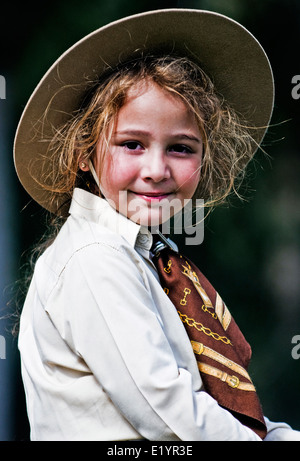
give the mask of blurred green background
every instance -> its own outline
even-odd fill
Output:
[[[216,209],[207,219],[203,244],[197,248],[189,247],[186,252],[201,268],[222,295],[252,347],[253,353],[251,371],[263,405],[265,415],[276,421],[285,421],[300,430],[300,404],[298,394],[300,387],[300,361],[292,357],[292,338],[300,333],[300,145],[298,137],[300,101],[292,97],[292,78],[300,73],[299,51],[300,47],[300,0],[196,0],[192,1],[116,0],[46,0],[40,3],[32,2],[22,3],[9,2],[1,7],[1,37],[0,74],[6,79],[6,98],[0,100],[0,144],[2,164],[0,191],[0,245],[1,311],[5,316],[14,306],[14,294],[21,267],[25,259],[24,252],[36,242],[45,230],[45,214],[23,190],[15,176],[12,157],[13,136],[20,116],[26,102],[39,80],[60,54],[88,33],[110,21],[135,13],[161,8],[192,8],[212,10],[227,15],[240,22],[254,34],[264,47],[273,66],[276,88],[276,102],[272,123],[264,147],[268,155],[259,152],[249,169],[243,190],[246,201],[232,200],[231,206]],[[0,359],[0,440],[28,440],[29,434],[16,340],[8,333],[12,320],[3,318],[0,323],[0,335],[6,339],[6,359]]]

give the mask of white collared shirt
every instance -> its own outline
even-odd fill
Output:
[[[80,189],[75,189],[69,217],[54,242],[37,261],[34,274],[21,317],[19,344],[32,440],[123,440],[146,439],[158,441],[194,440],[260,440],[253,431],[241,424],[204,391],[189,339],[173,305],[160,286],[157,274],[149,255],[153,237],[147,231],[118,213],[104,200]],[[280,431],[290,433],[289,426],[267,422],[272,438]]]

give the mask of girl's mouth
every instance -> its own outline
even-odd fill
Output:
[[[160,201],[164,199],[167,199],[171,194],[171,192],[140,192],[130,191],[135,195],[143,199],[150,202],[155,201]]]

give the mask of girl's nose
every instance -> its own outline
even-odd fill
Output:
[[[157,183],[169,179],[171,176],[171,170],[169,165],[167,156],[165,152],[158,150],[149,150],[146,155],[143,156],[142,163],[141,174],[144,180],[148,181],[152,181]]]

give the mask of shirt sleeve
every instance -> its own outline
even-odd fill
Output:
[[[69,342],[71,348],[82,357],[99,383],[119,410],[143,438],[156,441],[169,440],[261,440],[254,432],[243,425],[204,391],[194,389],[190,372],[183,367],[179,368],[167,338],[164,332],[164,327],[138,262],[134,261],[127,248],[116,249],[104,244],[92,244],[76,252],[72,257],[61,275],[59,290],[64,311],[61,332]]]
[[[300,431],[295,430],[285,423],[281,422],[273,422],[268,419],[265,416],[265,420],[267,428],[267,434],[264,441],[300,441]]]

